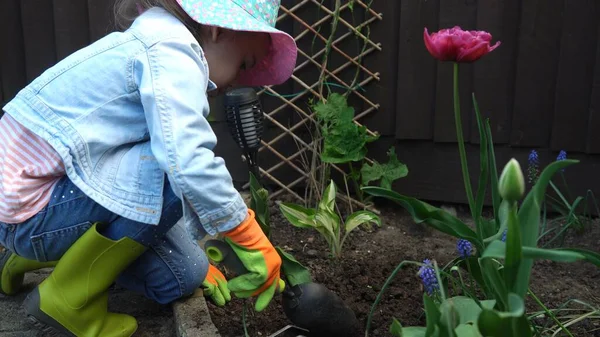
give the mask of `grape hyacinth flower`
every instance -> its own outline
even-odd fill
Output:
[[[556,161],[562,161],[567,159],[567,153],[563,150],[561,150],[558,155],[556,159]],[[560,170],[563,172],[566,170],[564,168]]]
[[[425,266],[421,266],[418,273],[421,279],[426,291],[429,296],[433,295],[439,288],[439,286],[435,271],[433,267],[433,264],[430,259],[426,259],[422,262],[426,265]]]
[[[502,235],[501,240],[501,241],[506,242],[507,234],[507,229],[505,229]]]
[[[459,239],[457,242],[456,248],[458,252],[460,257],[465,258],[467,258],[471,256],[472,250],[473,250],[472,245],[468,240],[463,239]]]
[[[528,182],[532,184],[535,184],[537,180],[539,173],[539,160],[537,152],[534,150],[532,150],[529,155],[528,160]]]

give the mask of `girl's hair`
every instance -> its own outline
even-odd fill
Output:
[[[115,22],[118,29],[128,29],[132,23],[139,15],[138,9],[142,9],[145,10],[154,7],[161,7],[179,19],[183,23],[184,23],[199,41],[200,29],[202,25],[196,22],[191,18],[187,14],[175,0],[117,0],[114,7],[115,17]]]

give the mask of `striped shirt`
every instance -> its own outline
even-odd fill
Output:
[[[6,113],[0,120],[0,221],[7,223],[21,223],[38,213],[49,202],[54,185],[66,173],[61,159],[54,149],[44,140],[24,127]]]

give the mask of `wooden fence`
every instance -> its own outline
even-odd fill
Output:
[[[460,172],[452,107],[452,64],[436,62],[423,46],[423,29],[436,30],[457,25],[467,29],[487,30],[503,45],[476,63],[461,65],[460,79],[464,129],[471,172],[478,172],[478,135],[472,112],[471,92],[475,92],[484,116],[490,117],[500,168],[510,157],[516,157],[525,166],[530,149],[538,150],[542,166],[554,160],[559,150],[566,150],[570,158],[581,159],[581,164],[568,169],[565,173],[573,194],[584,194],[588,189],[600,194],[600,179],[595,178],[600,166],[600,3],[595,0],[374,0],[369,8],[383,19],[369,21],[370,40],[382,47],[361,59],[361,64],[373,74],[377,74],[376,79],[359,87],[364,99],[351,98],[350,102],[357,111],[366,111],[374,103],[378,108],[361,120],[369,129],[379,132],[383,137],[370,147],[369,157],[384,161],[387,149],[394,145],[401,160],[409,166],[410,174],[393,185],[396,190],[425,199],[447,202],[465,202]],[[111,0],[0,0],[0,102],[6,102],[20,89],[44,70],[73,51],[111,32]],[[225,158],[235,180],[241,182],[247,181],[247,172],[239,151],[229,135],[220,110],[220,100],[214,102],[213,126],[220,139],[216,152]],[[279,27],[296,36],[307,28],[290,17],[297,16],[310,25],[318,23],[319,18],[334,8],[335,0],[309,1],[278,22]],[[282,99],[307,90],[297,81],[291,80],[273,89],[282,96],[262,94],[263,104],[267,112],[281,105]],[[277,114],[276,121],[284,125],[294,125],[298,120],[298,112],[290,107]],[[374,16],[367,11],[356,9],[341,16],[347,21],[364,22]],[[319,75],[317,67],[295,72],[297,78],[312,83]],[[293,181],[298,175],[291,170],[283,168],[272,175],[284,181]],[[312,50],[315,36],[310,35],[297,40],[302,50]],[[340,49],[360,51],[355,40],[340,42]],[[267,153],[260,158],[267,167],[282,160]],[[287,156],[297,150],[297,143],[290,141],[282,145]],[[281,131],[270,122],[266,138],[275,137]],[[348,82],[355,72],[350,69],[340,72],[340,79]],[[337,55],[330,60],[330,68],[339,67],[345,61]],[[307,109],[308,95],[294,103],[302,109]],[[285,9],[292,9],[301,1],[283,0]],[[337,37],[348,32],[348,27],[340,24]],[[325,36],[329,22],[320,24]],[[368,78],[363,72],[359,81]]]

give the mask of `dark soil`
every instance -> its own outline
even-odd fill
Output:
[[[441,266],[456,257],[455,239],[431,229],[425,225],[417,225],[407,213],[399,207],[386,205],[380,206],[382,227],[369,232],[362,229],[354,231],[344,245],[342,257],[337,261],[330,258],[326,243],[316,231],[295,228],[282,217],[277,208],[272,208],[272,242],[290,252],[300,262],[311,270],[314,282],[321,283],[338,294],[355,313],[362,325],[361,331],[357,331],[357,336],[364,336],[364,329],[372,304],[386,280],[399,263],[406,260],[421,261],[426,258],[436,259]],[[548,308],[557,308],[569,300],[579,299],[596,307],[600,306],[600,269],[589,263],[577,263],[567,264],[548,261],[539,261],[535,264],[531,284],[532,290]],[[384,295],[375,312],[369,336],[391,336],[388,330],[394,316],[405,326],[425,325],[422,300],[423,288],[417,274],[418,266],[407,266],[400,271]],[[284,314],[278,297],[264,312],[257,313],[252,310],[252,303],[248,302],[246,324],[249,336],[268,336],[290,323]],[[243,301],[235,298],[226,308],[219,308],[209,303],[212,318],[222,335],[228,337],[244,336],[242,319]],[[600,222],[596,221],[585,233],[569,235],[565,243],[566,247],[578,247],[598,251],[600,246]],[[570,327],[575,336],[600,336],[600,320],[587,319]],[[534,301],[528,301],[528,313],[542,310]],[[459,207],[458,216],[465,221],[469,216]],[[570,308],[583,308],[574,303]],[[539,324],[545,323],[544,318],[539,318]]]

